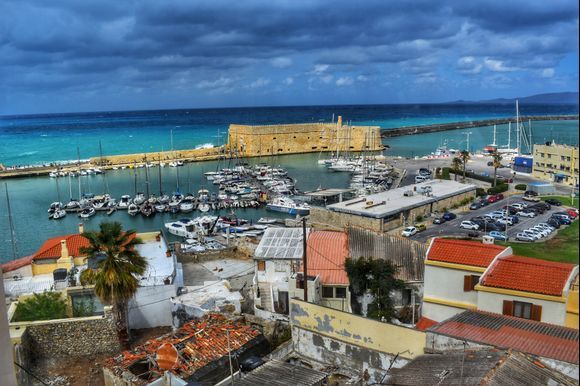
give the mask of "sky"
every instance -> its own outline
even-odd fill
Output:
[[[572,0],[437,0],[318,1],[310,0],[269,1],[175,0],[1,0],[0,5],[0,115],[37,113],[250,106],[408,103],[432,103],[457,100],[476,100],[578,90],[578,0]]]

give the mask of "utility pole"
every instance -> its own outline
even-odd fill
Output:
[[[303,263],[304,286],[304,301],[308,303],[308,285],[307,262],[307,244],[306,223],[306,217],[302,218],[303,238],[303,259],[302,263]]]
[[[229,364],[230,368],[231,380],[231,385],[234,386],[234,382],[233,369],[231,354],[230,339],[229,331],[230,330],[226,329],[226,333],[228,349]]]

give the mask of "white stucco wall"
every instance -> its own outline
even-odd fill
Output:
[[[465,311],[465,309],[459,308],[427,302],[423,302],[422,309],[422,316],[428,318],[437,322],[440,322],[452,317]]]
[[[255,271],[258,282],[267,282],[271,283],[276,282],[287,282],[288,278],[291,274],[291,264],[292,260],[283,260],[280,259],[276,260],[265,260],[265,271],[258,271],[258,260],[255,260],[256,267]],[[277,271],[276,266],[279,266]],[[298,262],[295,263],[297,266]]]
[[[476,306],[478,301],[478,296],[477,291],[464,291],[464,276],[471,275],[481,276],[481,273],[463,270],[459,270],[429,265],[425,265],[424,299],[429,297],[443,300],[466,303]],[[424,300],[422,308],[422,316],[439,322],[464,311],[465,309],[430,303]]]
[[[176,286],[172,284],[171,285],[149,286],[139,287],[133,299],[129,301],[129,310],[128,317],[129,327],[132,329],[147,328],[172,325],[172,305],[170,298],[176,296]]]
[[[544,322],[565,326],[566,308],[566,304],[557,302],[529,298],[517,296],[493,293],[482,291],[478,291],[478,309],[484,311],[492,312],[502,314],[503,312],[503,300],[531,303],[542,306],[541,317],[541,321]]]

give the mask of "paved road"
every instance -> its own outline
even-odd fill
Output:
[[[425,242],[431,237],[440,236],[467,236],[470,230],[460,229],[459,225],[462,221],[469,220],[473,217],[477,216],[481,216],[485,214],[496,210],[500,210],[502,206],[518,202],[522,202],[521,196],[513,196],[479,209],[457,214],[457,218],[439,225],[433,224],[429,224],[426,230],[411,237],[411,239],[418,241]],[[544,222],[549,219],[554,212],[562,211],[561,207],[552,206],[551,210],[547,211],[543,214],[539,215],[534,218],[519,217],[520,222],[512,226],[508,226],[507,231],[509,237],[513,240],[516,234],[539,223]],[[483,231],[479,231],[480,235],[483,235]]]

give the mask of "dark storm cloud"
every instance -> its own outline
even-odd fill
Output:
[[[29,0],[25,1],[5,0],[0,5],[0,88],[6,92],[29,92],[35,85],[44,92],[64,92],[82,79],[89,93],[110,92],[128,87],[171,87],[233,92],[237,89],[246,92],[284,85],[290,87],[288,104],[299,98],[304,89],[317,90],[326,87],[362,84],[373,78],[377,84],[391,84],[394,78],[404,82],[473,77],[483,73],[535,71],[551,74],[563,57],[577,52],[578,4],[572,1],[437,1],[426,0],[409,2],[404,0],[355,2],[351,1],[197,1]],[[323,71],[312,71],[318,65],[326,66]],[[366,79],[357,84],[353,79]]]

